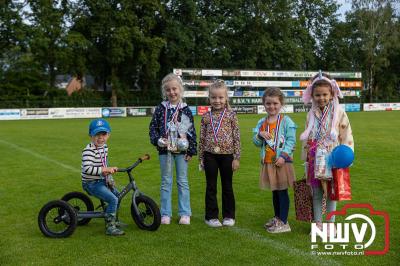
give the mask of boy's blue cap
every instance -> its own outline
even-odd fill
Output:
[[[110,133],[111,132],[111,128],[109,124],[106,120],[102,119],[96,119],[92,120],[89,126],[89,135],[91,136],[95,136],[97,133],[102,132]]]

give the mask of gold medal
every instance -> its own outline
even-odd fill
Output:
[[[215,146],[217,147],[214,147],[214,151],[215,153],[219,153],[220,151],[220,150],[219,146]]]

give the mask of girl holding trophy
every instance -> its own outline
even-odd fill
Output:
[[[239,168],[240,152],[240,135],[237,117],[230,107],[228,97],[228,89],[223,81],[215,81],[209,88],[209,101],[211,106],[211,110],[203,115],[201,122],[199,152],[200,168],[205,170],[206,179],[205,212],[205,223],[211,227],[232,226],[235,224],[235,200],[233,191],[232,180],[233,172]],[[220,172],[222,189],[222,225],[219,219],[219,211],[217,201],[217,185],[218,171]]]
[[[170,224],[172,215],[171,204],[173,173],[174,165],[176,170],[176,178],[178,193],[178,206],[179,224],[190,224],[191,211],[190,202],[190,193],[187,174],[188,164],[193,155],[197,154],[197,148],[196,135],[192,113],[187,104],[183,102],[183,96],[184,88],[180,77],[172,73],[164,77],[161,84],[162,92],[165,101],[156,107],[149,128],[150,141],[158,149],[161,173],[161,218],[161,224]]]
[[[312,78],[303,95],[303,100],[305,104],[313,104],[307,116],[306,129],[301,135],[299,139],[303,142],[302,159],[306,161],[306,172],[308,183],[311,185],[313,193],[313,208],[314,220],[317,224],[317,226],[322,227],[322,206],[326,205],[326,213],[336,210],[336,201],[331,200],[327,194],[327,183],[332,180],[332,167],[330,157],[333,148],[341,144],[345,144],[354,150],[354,145],[351,127],[346,113],[339,104],[339,98],[344,98],[336,81],[320,71],[321,72]],[[334,222],[335,216],[332,216],[330,222]]]

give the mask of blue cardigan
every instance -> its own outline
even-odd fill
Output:
[[[295,148],[296,144],[296,132],[297,126],[288,115],[283,115],[281,125],[278,134],[279,144],[276,153],[276,157],[279,158],[282,154],[286,161],[291,161],[284,157],[289,156],[292,161],[293,156],[293,152]],[[268,115],[258,121],[256,128],[253,129],[253,142],[256,146],[261,148],[260,155],[262,164],[265,156],[265,149],[266,141],[259,137],[258,133],[260,128],[268,117]]]
[[[167,109],[167,101],[164,101],[160,104],[156,108],[149,126],[149,131],[150,141],[153,145],[157,147],[159,154],[167,154],[167,148],[163,148],[159,147],[157,143],[159,138],[167,136],[164,127],[164,116],[166,111],[169,118],[171,115],[170,109]],[[178,117],[178,121],[180,121],[183,113],[184,114],[189,117],[190,121],[192,124],[187,133],[187,137],[189,142],[189,146],[187,151],[180,152],[183,154],[187,154],[192,156],[197,154],[197,148],[196,133],[194,125],[194,121],[192,113],[186,103],[182,103],[181,109],[179,110]]]

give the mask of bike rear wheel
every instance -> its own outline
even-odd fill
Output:
[[[71,192],[66,194],[60,199],[70,204],[73,207],[77,213],[80,211],[85,212],[94,210],[94,206],[92,200],[85,194],[81,192]],[[80,225],[85,225],[89,223],[91,219],[92,218],[78,218],[77,224]]]
[[[133,219],[140,229],[151,231],[154,231],[158,229],[161,223],[161,216],[160,211],[157,205],[151,198],[144,195],[140,195],[135,198],[135,202],[137,207],[138,214],[132,202],[131,207],[131,215]]]
[[[61,200],[55,200],[49,202],[43,206],[39,213],[38,218],[38,223],[40,231],[46,236],[53,238],[61,238],[70,236],[74,231],[77,225],[77,218],[75,210],[66,202]]]

